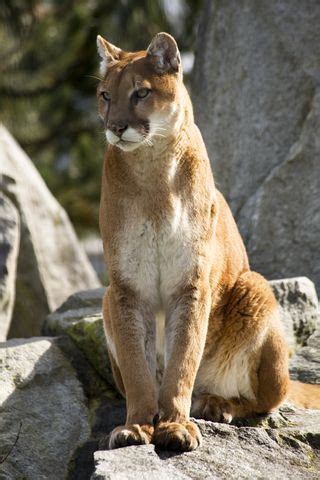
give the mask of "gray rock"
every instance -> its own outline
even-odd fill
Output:
[[[86,395],[89,412],[89,418],[91,430],[91,434],[87,441],[77,448],[73,456],[72,462],[69,466],[68,480],[88,480],[93,470],[93,456],[95,451],[98,450],[100,444],[105,445],[106,432],[111,431],[116,425],[121,424],[125,421],[125,404],[123,399],[119,399],[119,394],[105,382],[99,374],[92,366],[81,351],[69,337],[65,336],[55,337],[54,342],[63,352],[69,360],[76,373]]]
[[[37,337],[38,338],[12,340],[0,344],[0,459],[0,478],[8,480],[24,479],[29,480],[41,479],[52,480],[67,478],[69,464],[77,448],[88,439],[90,432],[86,403],[82,388],[73,368],[53,339]]]
[[[50,192],[31,161],[16,143],[4,127],[0,125],[0,173],[13,178],[16,183],[4,185],[4,193],[12,199],[19,211],[21,228],[21,238],[17,268],[16,297],[9,337],[27,337],[40,334],[42,323],[47,314],[56,309],[70,294],[82,289],[98,287],[100,283],[77,238],[66,213],[54,198]]]
[[[55,311],[60,313],[65,312],[71,310],[76,310],[82,308],[88,308],[93,307],[93,309],[96,309],[101,312],[102,310],[102,302],[103,296],[105,292],[105,287],[100,287],[100,288],[85,290],[77,292],[69,296],[67,300]]]
[[[156,453],[153,444],[140,447],[128,447],[119,452],[119,450],[105,451],[99,451],[94,454],[95,464],[95,471],[91,478],[93,480],[134,480],[138,479],[151,480],[158,480],[163,479],[174,480],[187,479],[191,477],[183,474],[169,464],[163,466],[163,463]]]
[[[86,298],[90,297],[90,293],[85,294],[81,292],[79,295],[73,296],[57,311],[48,316],[43,327],[43,334],[55,336],[62,335],[67,335],[83,353],[92,366],[107,383],[112,386],[114,385],[106,344],[105,336],[103,326],[103,322],[101,306],[101,300],[98,306],[81,306],[87,302]],[[101,294],[100,301],[103,294],[103,289],[98,289],[94,292]],[[75,304],[79,299],[78,308],[75,308]],[[68,305],[72,307],[68,310]]]
[[[320,227],[320,145],[318,139],[320,124],[320,69],[318,60],[320,53],[320,3],[315,0],[304,2],[297,0],[274,0],[231,2],[216,2],[205,0],[198,35],[192,87],[192,94],[197,122],[204,136],[217,185],[225,195],[235,216],[247,246],[252,267],[269,278],[296,276],[303,272],[315,282],[319,292],[320,286],[320,264],[319,249]]]
[[[165,478],[190,479],[242,479],[255,478],[300,479],[319,479],[320,459],[318,450],[320,437],[320,412],[312,411],[304,412],[287,407],[283,407],[281,415],[283,419],[281,428],[238,427],[203,421],[197,421],[203,435],[203,445],[195,451],[182,454],[156,451],[152,445],[127,447],[111,451],[99,451],[95,453],[95,471],[91,478],[94,480],[147,479],[161,480]]]
[[[280,315],[285,329],[286,337],[291,352],[295,352],[298,346],[305,345],[309,337],[315,330],[318,317],[318,299],[314,284],[306,276],[287,279],[269,281],[280,307]]]
[[[290,373],[292,378],[308,383],[315,383],[320,384],[320,322],[318,322],[316,330],[313,334],[308,340],[306,346],[302,348],[291,358],[290,363]]]
[[[4,341],[7,337],[10,326],[15,298],[15,284],[17,261],[20,236],[19,214],[16,208],[9,198],[4,195],[0,189],[0,341]],[[0,174],[0,184],[4,182]]]

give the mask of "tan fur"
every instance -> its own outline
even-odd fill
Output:
[[[290,388],[288,397],[288,401],[299,407],[306,408],[313,408],[320,409],[320,395],[319,393],[320,385],[306,384],[296,381],[290,381]]]
[[[215,187],[206,151],[201,135],[194,122],[191,102],[182,81],[180,56],[174,39],[166,34],[158,34],[145,52],[126,53],[98,37],[98,45],[104,77],[98,88],[99,111],[111,144],[107,146],[102,178],[100,226],[110,278],[103,309],[107,343],[115,380],[127,403],[127,425],[115,429],[111,435],[110,448],[151,441],[162,448],[185,450],[196,448],[201,438],[197,426],[188,419],[193,399],[192,414],[206,419],[229,422],[235,418],[269,411],[281,404],[288,394],[289,385],[287,348],[282,333],[275,298],[266,280],[260,275],[250,270],[244,246],[231,213],[222,195]],[[165,369],[159,392],[156,387],[156,315],[162,310],[166,316]],[[149,94],[137,101],[137,92],[145,93],[146,88]],[[319,391],[314,388],[312,395],[319,400]]]

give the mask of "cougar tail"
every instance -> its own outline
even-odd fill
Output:
[[[320,385],[302,383],[298,381],[292,381],[291,379],[290,383],[288,397],[287,396],[288,401],[298,407],[307,408],[320,409]]]

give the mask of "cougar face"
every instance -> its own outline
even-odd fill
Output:
[[[107,142],[125,151],[130,151],[142,146],[151,147],[160,139],[172,134],[178,121],[181,108],[179,104],[179,91],[181,87],[182,79],[180,56],[175,40],[167,34],[166,37],[155,38],[146,51],[131,53],[122,51],[99,36],[97,40],[99,53],[101,57],[100,71],[103,77],[98,87],[97,91],[99,114],[104,123]]]

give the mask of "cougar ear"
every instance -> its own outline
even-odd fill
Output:
[[[98,53],[101,59],[100,66],[100,74],[104,76],[107,70],[108,64],[117,60],[119,60],[122,50],[110,43],[105,40],[102,36],[98,35],[97,38],[97,45]]]
[[[181,64],[181,59],[179,50],[176,42],[174,38],[170,35],[166,33],[162,32],[156,35],[152,40],[147,50],[147,54],[152,62],[157,73],[166,73],[182,71]]]

